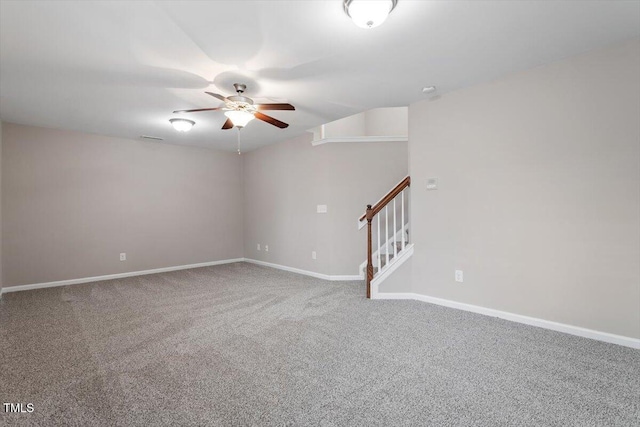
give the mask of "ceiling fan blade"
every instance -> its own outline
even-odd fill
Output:
[[[232,129],[234,126],[233,121],[232,123],[231,119],[227,119],[223,125],[222,128],[223,130]]]
[[[293,105],[286,103],[272,103],[268,104],[258,104],[257,106],[258,110],[295,110],[295,108]]]
[[[289,125],[285,123],[267,115],[263,114],[257,111],[254,115],[257,119],[261,120],[280,128],[287,128]]]
[[[205,111],[212,111],[219,110],[222,108],[205,108],[203,109],[182,110],[177,110],[173,112],[174,114],[179,113],[187,113]]]
[[[205,92],[205,93],[210,95],[214,97],[219,99],[220,100],[226,102],[226,97],[222,96],[222,95],[210,92]]]

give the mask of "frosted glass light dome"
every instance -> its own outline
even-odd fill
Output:
[[[396,5],[397,1],[391,0],[345,0],[344,6],[346,12],[352,19],[356,25],[362,28],[373,28],[382,24]]]
[[[242,127],[246,126],[249,122],[255,118],[254,115],[248,112],[244,111],[234,110],[224,112],[226,117],[228,117],[234,125],[238,127]]]
[[[172,125],[173,125],[174,129],[180,132],[188,132],[195,124],[195,122],[187,119],[175,118],[169,120]]]

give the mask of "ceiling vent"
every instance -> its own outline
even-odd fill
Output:
[[[163,139],[164,138],[153,136],[145,135],[141,135],[140,138],[145,139],[157,141],[162,141]]]

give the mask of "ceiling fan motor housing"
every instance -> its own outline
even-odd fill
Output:
[[[239,95],[235,95],[237,96],[231,96],[227,97],[228,100],[233,102],[236,103],[243,103],[251,105],[253,105],[254,102],[251,98]]]

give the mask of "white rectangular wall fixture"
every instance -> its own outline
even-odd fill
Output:
[[[328,210],[327,205],[317,205],[317,213],[327,213]]]
[[[437,190],[438,188],[438,178],[428,178],[427,181],[427,190]]]

